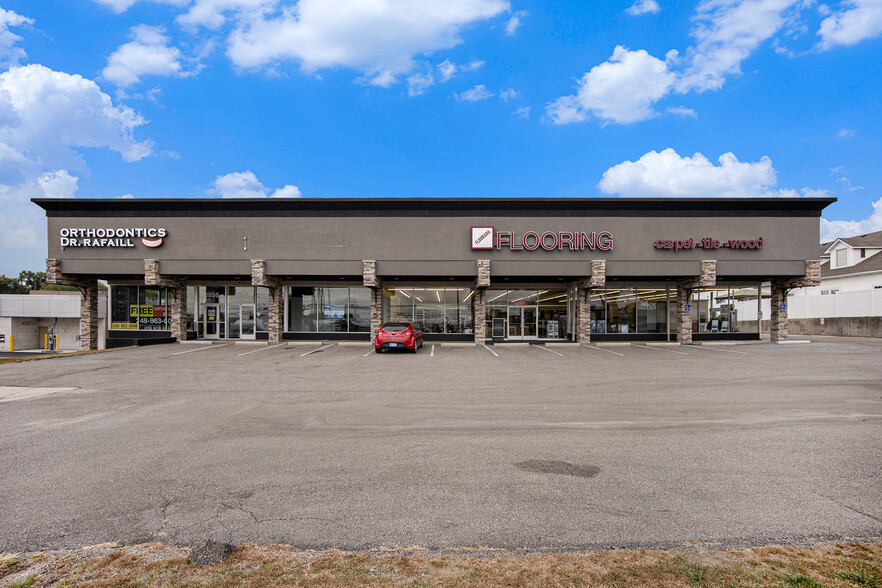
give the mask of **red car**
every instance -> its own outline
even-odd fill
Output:
[[[415,328],[411,322],[401,321],[391,321],[382,325],[375,340],[375,352],[380,353],[385,349],[406,349],[416,353],[419,347],[423,347],[423,332]]]

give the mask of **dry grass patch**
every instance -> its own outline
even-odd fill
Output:
[[[388,550],[360,553],[338,551],[301,551],[287,545],[240,545],[228,560],[205,569],[190,562],[187,550],[156,543],[124,547],[96,546],[77,551],[0,555],[0,587],[65,587],[114,588],[199,586],[208,588],[281,586],[326,587],[360,586],[383,587],[544,587],[562,586],[745,587],[882,587],[882,542],[867,544],[850,543],[801,547],[789,546],[731,550],[708,550],[696,548],[677,550],[622,550],[588,553],[523,555],[476,550],[467,555],[411,549],[394,553]]]

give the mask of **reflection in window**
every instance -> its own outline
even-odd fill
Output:
[[[473,333],[473,301],[474,291],[469,288],[417,287],[413,288],[388,288],[383,290],[383,321],[398,320],[413,321],[416,327],[427,333]]]
[[[170,330],[170,312],[171,291],[166,288],[162,288],[139,286],[111,286],[111,330]]]
[[[289,287],[287,300],[288,322],[286,330],[296,332],[370,332],[370,292],[369,288],[353,287]]]

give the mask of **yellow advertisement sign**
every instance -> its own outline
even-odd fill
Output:
[[[111,322],[111,330],[138,330],[138,323],[122,322]]]

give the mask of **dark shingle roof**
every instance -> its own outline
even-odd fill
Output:
[[[875,232],[863,235],[840,239],[844,242],[853,247],[882,247],[882,231]]]
[[[859,273],[875,271],[882,271],[882,251],[865,259],[859,263],[848,267],[833,269],[829,269],[829,264],[822,264],[821,269],[822,278],[827,277],[841,276]]]

